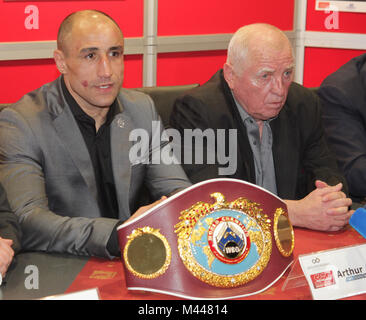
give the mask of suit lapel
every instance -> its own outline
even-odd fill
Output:
[[[255,174],[253,154],[250,146],[248,137],[246,129],[236,105],[235,101],[232,95],[231,91],[226,82],[221,71],[220,77],[226,103],[228,107],[228,113],[230,114],[230,118],[233,124],[229,129],[237,129],[238,133],[237,138],[238,138],[237,145],[237,158],[238,162],[237,163],[238,167],[235,174],[234,178],[243,179],[248,182],[255,183]]]
[[[76,167],[77,167],[91,192],[94,198],[97,199],[97,192],[94,172],[89,153],[86,146],[83,138],[75,120],[69,108],[65,107],[61,113],[54,119],[53,123],[56,130],[64,147],[69,153]]]
[[[298,138],[294,129],[297,125],[294,119],[290,119],[286,105],[285,105],[277,118],[270,122],[273,138],[273,143],[272,147],[277,186],[277,193],[281,198],[290,199],[294,199],[296,192],[298,173],[299,154],[297,150],[299,151]]]
[[[115,184],[116,188],[119,207],[119,218],[124,220],[130,217],[129,196],[131,173],[131,166],[129,158],[129,151],[132,143],[129,140],[129,135],[133,128],[131,118],[125,113],[119,113],[114,119],[111,124],[111,141],[112,163]],[[123,108],[120,104],[121,111]]]
[[[254,163],[253,154],[249,141],[246,129],[242,121],[239,113],[235,105],[235,111],[238,113],[234,117],[237,124],[238,129],[238,141],[237,145],[238,149],[237,151],[238,155],[238,164],[242,165],[242,169],[237,171],[242,172],[238,177],[252,183],[256,183]]]
[[[125,220],[130,217],[129,199],[129,195],[131,172],[131,167],[129,159],[129,151],[131,143],[128,136],[133,128],[131,118],[124,113],[118,113],[115,117],[111,124],[111,150],[112,164],[115,184],[117,192],[117,197],[119,206],[120,218]],[[94,198],[97,199],[97,190],[94,172],[89,153],[85,144],[84,140],[70,109],[66,106],[55,118],[53,122],[55,128],[65,149],[68,151],[75,165],[86,183]],[[124,108],[119,104],[120,111]]]

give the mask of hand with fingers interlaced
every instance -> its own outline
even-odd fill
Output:
[[[349,219],[355,210],[349,210],[349,208],[352,204],[352,200],[346,197],[345,193],[341,191],[342,189],[342,184],[340,183],[334,186],[330,186],[323,181],[317,180],[315,183],[316,189],[309,193],[307,196],[300,200],[287,200],[285,201],[288,207],[289,216],[292,223],[295,226],[303,227],[315,230],[326,231],[338,231],[348,224]]]

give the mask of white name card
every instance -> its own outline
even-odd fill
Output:
[[[42,298],[41,300],[100,300],[98,288],[92,288],[94,289],[89,289],[75,292],[66,294],[61,294]]]
[[[317,300],[323,300],[338,299],[364,293],[366,292],[366,244],[365,244],[318,252],[299,256],[300,264],[311,290],[313,298]]]

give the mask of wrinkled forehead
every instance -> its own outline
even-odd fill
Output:
[[[290,69],[294,67],[294,62],[293,49],[288,41],[284,41],[281,43],[269,43],[271,42],[263,43],[257,42],[251,46],[250,46],[246,57],[243,62],[243,67],[267,70],[270,71],[274,71],[278,69]]]

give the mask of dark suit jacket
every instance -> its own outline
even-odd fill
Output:
[[[26,95],[20,101],[0,112],[0,181],[4,187],[12,211],[18,215],[23,233],[23,248],[27,250],[36,250],[111,257],[107,249],[107,244],[118,220],[103,217],[97,202],[97,190],[93,168],[90,156],[81,133],[61,89],[61,78]],[[122,88],[117,98],[119,112],[110,123],[112,167],[118,202],[120,222],[126,220],[136,209],[136,203],[142,186],[146,185],[155,199],[191,185],[181,167],[177,165],[154,164],[149,161],[149,157],[159,156],[162,151],[159,144],[152,144],[153,139],[159,139],[163,125],[154,125],[160,123],[152,99],[144,93]],[[138,136],[138,132],[146,134],[146,149],[141,148],[145,161],[140,161],[138,152],[130,152],[135,140],[130,137],[133,132]]]
[[[366,53],[351,60],[325,79],[319,88],[318,93],[322,101],[324,124],[330,147],[334,152],[337,158],[340,168],[343,172],[347,180],[351,196],[356,200],[366,196]]]
[[[319,99],[309,90],[293,82],[289,90],[287,101],[276,119],[270,122],[273,134],[273,144],[272,148],[275,170],[278,196],[284,199],[299,199],[305,196],[315,188],[314,183],[317,178],[333,185],[341,181],[345,183],[344,179],[338,170],[337,165],[325,142],[321,120]],[[208,128],[219,129],[237,129],[238,134],[237,151],[237,171],[228,177],[242,179],[255,184],[255,174],[253,156],[246,132],[229,87],[224,79],[222,70],[220,70],[206,83],[200,87],[192,90],[176,101],[171,118],[171,126],[178,129],[182,135],[185,128],[199,128],[203,130]],[[184,165],[183,167],[191,181],[195,182],[207,179],[220,177],[218,171],[219,165],[217,161],[214,165]]]

